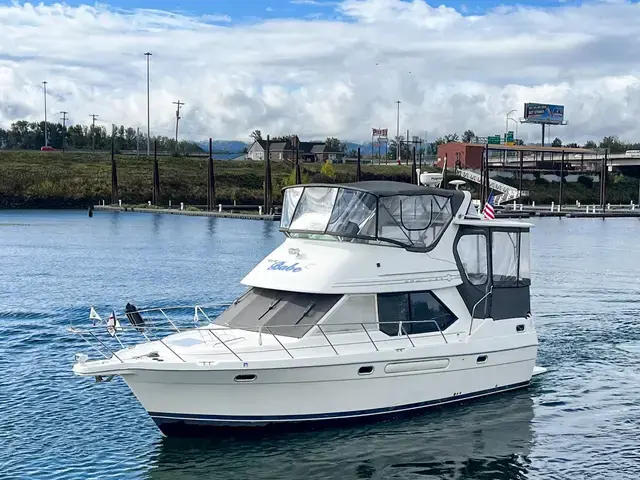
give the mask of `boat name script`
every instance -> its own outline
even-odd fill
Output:
[[[284,261],[274,261],[266,270],[273,270],[293,272],[300,272],[303,268],[299,266],[297,262],[289,265]]]

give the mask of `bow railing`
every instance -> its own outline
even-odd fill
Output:
[[[256,354],[267,354],[275,352],[283,352],[291,359],[313,356],[339,355],[351,353],[365,344],[372,351],[413,348],[427,344],[445,344],[449,342],[437,319],[411,321],[327,323],[311,325],[266,325],[243,328],[214,323],[219,307],[228,304],[219,304],[208,314],[204,307],[169,307],[134,310],[125,313],[126,321],[116,314],[114,318],[85,327],[69,326],[69,332],[78,335],[105,359],[115,358],[123,364],[122,352],[140,343],[140,336],[144,337],[144,343],[156,342],[180,362],[195,361],[231,356],[242,363]],[[166,340],[170,334],[192,331],[192,345],[177,345]],[[145,313],[142,324],[135,315]],[[194,344],[206,347],[190,351]],[[202,326],[201,319],[205,320],[207,324]],[[304,336],[306,341],[296,341]]]

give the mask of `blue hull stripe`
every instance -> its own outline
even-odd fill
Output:
[[[244,424],[248,423],[291,422],[323,420],[345,418],[353,418],[376,415],[396,413],[460,401],[525,387],[529,385],[530,381],[526,381],[475,392],[423,402],[396,406],[356,411],[321,413],[311,414],[257,416],[218,415],[148,412],[156,423],[161,423],[184,420],[190,423],[217,423],[224,422]]]

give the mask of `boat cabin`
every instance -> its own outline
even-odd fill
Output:
[[[376,331],[390,337],[409,335],[455,333],[468,330],[471,318],[491,318],[495,320],[526,317],[530,311],[529,224],[498,220],[484,220],[478,215],[468,192],[433,188],[394,182],[359,182],[345,185],[310,184],[285,188],[280,230],[289,238],[348,243],[343,250],[328,252],[314,242],[303,256],[312,262],[321,262],[324,269],[307,270],[298,250],[285,242],[271,259],[267,258],[249,275],[251,288],[215,321],[233,328],[271,333],[300,339],[322,321],[322,331]],[[392,289],[372,283],[362,291],[332,290],[303,291],[302,285],[314,285],[333,274],[332,285],[351,278],[382,278],[375,266],[379,260],[394,267],[392,274],[401,279],[409,275],[444,272],[452,277],[444,283],[429,280],[410,282],[399,281]],[[394,248],[389,250],[356,248],[358,243]],[[326,255],[341,255],[336,262],[326,262]]]

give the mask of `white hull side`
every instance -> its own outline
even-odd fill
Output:
[[[122,375],[140,402],[158,424],[183,421],[189,424],[232,427],[261,426],[273,423],[347,419],[357,417],[366,417],[419,409],[443,403],[452,402],[525,386],[530,381],[535,365],[537,345],[528,347],[489,353],[486,364],[476,364],[478,354],[440,358],[449,360],[447,368],[400,373],[384,373],[389,361],[360,364],[265,370],[257,369],[228,371],[214,370],[194,372],[139,371],[134,375]],[[257,374],[256,381],[248,383],[233,382],[237,374]],[[364,365],[375,366],[372,375],[358,376],[358,368]],[[428,357],[437,364],[438,358]]]

